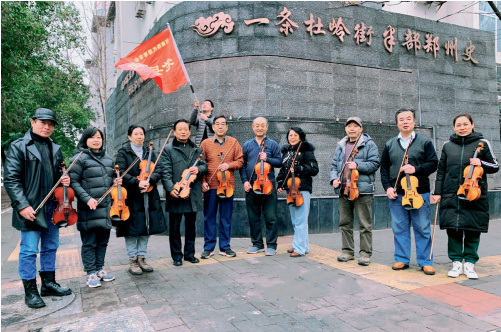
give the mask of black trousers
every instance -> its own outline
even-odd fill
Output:
[[[88,274],[96,272],[102,269],[104,265],[105,256],[110,236],[110,231],[112,230],[101,228],[94,228],[87,231],[80,231],[80,235],[82,242],[81,256],[84,267],[84,269]]]
[[[251,236],[251,240],[254,246],[260,249],[264,248],[261,223],[261,214],[263,212],[266,226],[266,239],[267,247],[273,249],[277,249],[277,241],[278,235],[277,226],[277,193],[275,187],[270,195],[255,194],[252,190],[248,193],[246,193],[246,203]]]
[[[171,256],[173,260],[182,260],[183,256],[182,247],[181,235],[180,230],[180,226],[183,214],[185,218],[185,235],[184,256],[185,260],[194,257],[195,251],[195,245],[196,229],[195,225],[196,217],[196,212],[175,213],[169,212],[169,223],[170,227],[169,232],[169,240],[170,246]]]

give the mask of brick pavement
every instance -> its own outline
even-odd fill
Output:
[[[80,240],[78,231],[73,228],[62,230],[57,263],[57,275],[62,284],[70,285],[75,292],[75,300],[62,309],[54,305],[63,299],[46,298],[49,309],[43,316],[30,320],[37,311],[19,306],[18,316],[12,309],[15,301],[22,301],[22,287],[17,274],[17,259],[19,232],[11,230],[9,213],[4,213],[2,219],[2,331],[96,331],[101,330],[142,331],[400,331],[501,331],[501,245],[499,238],[501,220],[492,221],[489,234],[483,234],[479,253],[482,258],[477,264],[478,280],[469,280],[464,276],[454,279],[445,277],[450,265],[446,253],[446,232],[437,231],[435,250],[435,267],[438,273],[434,276],[424,276],[415,263],[415,253],[409,270],[393,271],[390,267],[393,262],[392,230],[374,231],[374,259],[369,267],[359,267],[355,261],[340,264],[336,259],[340,245],[340,233],[310,235],[310,254],[301,258],[290,258],[286,252],[292,241],[290,237],[280,237],[276,256],[246,255],[250,243],[249,239],[232,239],[232,247],[237,253],[237,257],[229,258],[217,255],[198,264],[184,263],[182,267],[172,266],[167,236],[152,236],[148,248],[148,259],[156,272],[134,277],[126,272],[127,257],[123,239],[118,239],[112,234],[106,258],[106,268],[116,276],[116,281],[102,284],[101,288],[91,289],[86,286],[79,254]],[[198,238],[196,244],[197,252],[201,251],[203,239]]]

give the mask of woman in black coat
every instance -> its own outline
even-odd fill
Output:
[[[160,205],[160,198],[156,183],[161,180],[162,169],[160,163],[157,164],[151,177],[149,183],[154,188],[148,193],[143,192],[148,186],[148,182],[144,181],[139,181],[136,177],[140,175],[139,160],[124,177],[124,187],[127,191],[126,205],[130,208],[130,217],[125,221],[120,221],[117,226],[117,237],[125,237],[125,242],[127,251],[129,258],[129,272],[136,275],[145,272],[152,272],[153,268],[146,263],[147,246],[150,235],[161,233],[167,230],[167,226],[163,212]],[[145,132],[144,128],[136,125],[131,125],[128,130],[128,138],[131,142],[119,150],[115,163],[119,166],[120,172],[124,172],[138,156],[141,160],[148,160],[150,150],[147,146],[143,146],[145,136]],[[156,155],[152,150],[151,157],[151,162],[156,162]]]
[[[304,199],[304,203],[299,206],[291,205],[289,206],[292,222],[294,229],[293,248],[288,250],[291,257],[299,257],[304,255],[309,252],[308,229],[308,218],[310,207],[310,195],[312,191],[312,177],[318,174],[319,170],[317,162],[314,153],[315,147],[306,140],[306,135],[302,129],[298,127],[292,127],[288,132],[286,137],[289,144],[284,145],[281,149],[282,157],[282,166],[277,177],[277,192],[280,193],[283,191],[282,187],[287,188],[287,193],[289,190],[285,181],[292,177],[290,173],[286,180],[287,172],[294,173],[295,177],[299,178],[301,182],[299,190]],[[299,148],[299,151],[295,160],[294,165],[291,164]],[[302,141],[301,147],[298,147]]]
[[[104,260],[112,226],[110,215],[111,199],[109,194],[98,206],[97,202],[112,185],[114,176],[113,160],[104,150],[103,133],[97,128],[89,126],[83,133],[77,146],[77,153],[84,152],[69,173],[71,180],[70,185],[73,189],[78,200],[77,208],[78,214],[77,228],[80,232],[82,243],[81,255],[84,268],[87,273],[87,285],[92,288],[101,286],[100,281],[113,281],[115,277],[103,270]],[[116,183],[121,183],[121,179],[117,179]],[[77,155],[71,158],[71,162],[75,159]]]
[[[489,222],[489,207],[487,195],[487,174],[496,173],[499,169],[499,164],[494,155],[489,142],[479,133],[474,132],[474,125],[472,117],[468,114],[460,114],[454,118],[453,123],[455,134],[451,135],[449,140],[443,145],[441,158],[439,163],[433,200],[437,203],[441,201],[440,208],[440,229],[447,229],[448,239],[448,254],[453,263],[453,268],[448,272],[448,277],[457,277],[464,272],[469,279],[477,279],[478,277],[474,270],[474,264],[479,260],[478,251],[481,233],[487,233]],[[457,194],[458,189],[464,182],[463,174],[465,168],[470,165],[483,167],[483,175],[478,182],[481,192],[480,199],[473,201],[461,199]],[[480,142],[485,146],[476,157],[472,158]],[[463,258],[465,262],[463,269]]]

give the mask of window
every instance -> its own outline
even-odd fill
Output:
[[[501,42],[498,42],[498,36],[501,36],[501,23],[495,15],[492,9],[487,1],[479,1],[479,29],[481,30],[494,32],[496,41],[496,51],[501,53]],[[499,10],[499,8],[501,1],[494,1]]]

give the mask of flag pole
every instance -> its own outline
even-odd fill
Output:
[[[187,78],[191,90],[195,100],[199,100],[197,98],[193,87],[187,71],[185,67],[184,62],[181,56],[176,43],[174,37],[172,30],[170,28],[170,24],[168,23],[166,23],[167,27],[168,28],[171,35],[175,50],[178,57],[181,61],[181,65],[183,69],[184,73]],[[197,108],[199,113],[203,113],[202,112],[199,105]]]

